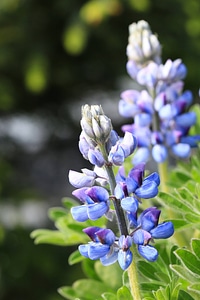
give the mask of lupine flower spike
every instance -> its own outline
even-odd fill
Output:
[[[123,131],[132,133],[137,138],[138,144],[138,149],[135,154],[133,160],[134,165],[142,162],[146,162],[152,157],[158,163],[163,163],[168,157],[169,153],[178,158],[187,159],[191,154],[191,148],[196,147],[200,139],[200,135],[194,136],[189,136],[189,131],[196,121],[196,116],[194,112],[186,111],[192,102],[192,94],[189,90],[183,91],[184,85],[183,81],[187,73],[186,67],[180,59],[173,61],[169,59],[164,63],[161,62],[161,47],[156,35],[152,34],[148,23],[144,21],[140,21],[129,26],[129,40],[127,48],[127,55],[128,59],[127,66],[127,72],[141,87],[141,91],[133,90],[127,90],[122,92],[119,104],[119,112],[124,117],[133,118],[133,123],[121,126]]]
[[[173,224],[169,222],[158,224],[160,210],[153,207],[146,210],[137,218],[138,208],[143,199],[150,199],[157,195],[160,182],[159,174],[155,172],[145,177],[145,163],[141,163],[133,167],[126,176],[123,164],[126,158],[134,152],[137,146],[137,141],[134,135],[130,132],[125,132],[124,138],[120,138],[112,128],[111,120],[105,115],[101,107],[97,105],[92,106],[86,105],[82,108],[82,116],[81,123],[82,131],[80,135],[79,148],[84,158],[88,160],[94,166],[93,170],[86,169],[82,169],[82,173],[70,170],[69,175],[69,182],[76,188],[72,194],[79,200],[81,204],[71,208],[71,212],[74,219],[79,222],[84,222],[89,219],[94,221],[104,216],[112,221],[114,214],[117,220],[119,232],[114,233],[110,228],[102,228],[94,226],[88,227],[83,230],[91,240],[88,244],[79,246],[79,250],[82,255],[93,260],[100,259],[103,265],[110,265],[117,261],[123,270],[128,269],[134,259],[133,254],[131,249],[134,244],[137,246],[139,254],[149,261],[155,261],[158,256],[157,250],[150,244],[153,239],[160,238],[168,238],[174,233]],[[118,171],[115,177],[113,170],[113,166],[118,166]]]

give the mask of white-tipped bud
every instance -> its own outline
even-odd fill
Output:
[[[137,23],[134,23],[129,26],[129,36],[127,50],[127,55],[129,60],[133,60],[136,63],[140,65],[146,64],[149,61],[154,61],[159,64],[161,60],[160,55],[161,57],[161,46],[158,40],[156,35],[153,34],[148,23],[146,21],[142,20]]]
[[[105,115],[101,106],[97,105],[92,105],[90,106],[86,104],[82,108],[82,113],[81,126],[83,131],[91,140],[96,142],[97,144],[100,143],[105,143],[108,139],[109,136],[112,129],[112,127],[111,120]]]

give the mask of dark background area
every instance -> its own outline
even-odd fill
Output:
[[[71,284],[75,278],[82,276],[78,266],[69,268],[67,260],[72,248],[43,245],[35,246],[30,237],[30,231],[40,227],[55,228],[47,216],[48,207],[61,206],[61,197],[70,196],[72,189],[66,180],[69,169],[79,170],[88,166],[79,153],[77,145],[80,130],[79,123],[82,103],[102,104],[105,113],[113,119],[114,126],[120,131],[120,126],[124,121],[118,114],[118,104],[120,92],[124,89],[130,88],[133,83],[126,73],[126,50],[128,35],[128,25],[141,19],[148,21],[153,32],[156,32],[163,47],[163,60],[181,58],[188,68],[188,73],[184,87],[193,91],[195,101],[199,103],[198,94],[200,82],[199,70],[200,48],[200,0],[170,0],[166,1],[136,0],[121,1],[117,0],[95,0],[89,1],[73,0],[0,0],[0,174],[0,300],[52,300],[63,299],[57,293],[57,287]]]

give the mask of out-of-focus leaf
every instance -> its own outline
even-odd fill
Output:
[[[72,253],[70,255],[68,259],[68,261],[69,265],[73,265],[80,262],[85,259],[80,253],[77,249],[76,251],[75,251]]]
[[[200,239],[192,239],[191,243],[192,249],[197,258],[200,260]]]
[[[124,287],[119,288],[117,292],[117,300],[133,300],[132,296],[129,290],[126,286],[122,286]]]
[[[182,290],[180,290],[179,293],[177,300],[194,300],[194,298],[186,292]]]
[[[38,230],[34,230],[31,234],[31,238],[33,238],[35,244],[51,244],[63,246],[69,245],[73,245],[74,243],[74,241],[70,239],[67,239],[65,235],[62,232],[44,229],[36,229]]]
[[[109,284],[109,285],[113,290],[117,290],[118,288],[122,286],[122,275],[123,271],[122,270],[119,266],[118,263],[113,264],[109,266],[103,266],[100,261],[97,261],[95,264],[95,270],[99,278],[106,284],[110,283]],[[112,281],[111,279],[112,277]]]
[[[188,250],[179,248],[175,252],[176,255],[179,259],[189,271],[193,273],[197,278],[200,278],[200,261],[193,253]]]
[[[179,277],[184,279],[188,281],[189,282],[196,282],[197,280],[197,278],[196,277],[191,274],[193,273],[189,273],[187,269],[180,265],[172,265],[170,266],[171,268]]]
[[[108,292],[102,294],[102,298],[105,300],[117,300],[117,296],[116,295],[112,293],[106,293]]]

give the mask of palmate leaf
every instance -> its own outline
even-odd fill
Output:
[[[179,264],[173,264],[170,266],[173,271],[179,276],[184,279],[187,284],[186,285],[186,291],[191,297],[191,298],[190,297],[184,299],[194,299],[196,300],[200,299],[200,253],[200,240],[198,239],[192,239],[191,242],[191,248],[192,250],[180,248],[176,249],[174,252],[178,260]],[[179,298],[182,299],[184,298]]]
[[[40,243],[52,244],[62,246],[69,246],[84,243],[88,241],[88,237],[83,231],[84,228],[91,226],[95,226],[104,227],[107,220],[103,217],[95,221],[88,220],[85,222],[78,222],[73,219],[69,209],[76,203],[73,199],[69,198],[64,198],[63,203],[66,208],[62,207],[58,207],[50,208],[48,212],[49,218],[55,223],[55,227],[59,230],[40,229],[34,230],[31,234],[31,236],[34,240],[35,244],[42,244]]]

